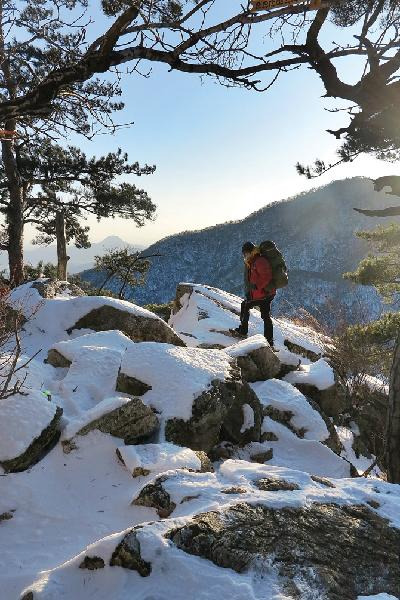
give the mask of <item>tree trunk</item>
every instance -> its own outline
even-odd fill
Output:
[[[7,212],[8,244],[9,267],[10,273],[10,283],[12,287],[18,286],[23,282],[24,278],[23,245],[24,221],[24,196],[23,183],[19,171],[16,158],[14,140],[2,140],[1,144],[2,148],[2,159],[4,166],[9,192],[10,200]],[[15,120],[10,120],[5,123],[6,130],[15,130],[16,125]]]
[[[67,265],[69,258],[67,254],[67,246],[65,226],[65,216],[63,211],[57,211],[56,216],[56,229],[57,251],[57,257],[58,261],[57,268],[57,278],[62,281],[67,281]]]
[[[98,289],[98,293],[100,293],[103,289],[104,287],[108,282],[115,274],[116,273],[113,273],[109,274]]]
[[[386,430],[385,453],[385,462],[387,470],[388,481],[392,483],[400,483],[400,334],[399,332],[396,342],[390,377],[389,401],[388,408]]]

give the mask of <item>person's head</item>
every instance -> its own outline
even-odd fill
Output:
[[[248,241],[244,243],[242,247],[242,253],[245,260],[248,259],[255,248],[255,245],[251,242]]]

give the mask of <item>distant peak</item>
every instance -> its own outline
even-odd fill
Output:
[[[127,242],[126,242],[119,237],[117,236],[108,236],[100,242],[98,242],[99,244],[104,245],[110,246],[111,245],[116,245],[127,244]]]

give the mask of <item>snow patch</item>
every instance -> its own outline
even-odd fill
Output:
[[[324,359],[320,359],[316,362],[302,366],[301,370],[292,371],[284,378],[286,382],[288,382],[294,385],[300,383],[312,385],[316,387],[320,390],[324,390],[333,386],[335,382],[333,369]]]
[[[249,405],[245,403],[242,407],[243,413],[243,422],[242,426],[239,433],[243,433],[254,426],[255,423],[254,412],[250,405]]]
[[[322,441],[329,437],[329,433],[325,423],[318,411],[314,410],[303,394],[287,382],[279,380],[273,379],[263,382],[258,382],[250,384],[263,406],[271,406],[280,411],[290,411],[294,415],[291,420],[291,424],[298,430],[302,429],[305,430],[304,439]]]
[[[190,469],[196,471],[201,470],[201,461],[193,450],[165,442],[161,444],[149,444],[130,446],[120,446],[118,450],[124,463],[128,470],[132,473],[137,469],[141,469],[153,473],[159,473],[175,469]]]
[[[234,358],[247,355],[251,352],[258,349],[265,347],[270,347],[269,343],[268,343],[263,335],[259,334],[246,339],[242,340],[235,344],[226,348],[225,351],[230,356]]]

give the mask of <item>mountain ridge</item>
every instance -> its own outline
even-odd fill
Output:
[[[364,318],[376,318],[384,308],[374,289],[355,285],[343,280],[342,274],[355,268],[360,260],[367,254],[368,247],[364,241],[356,238],[355,231],[362,229],[371,229],[379,223],[400,222],[398,218],[371,219],[357,213],[352,207],[378,208],[385,202],[385,195],[374,191],[371,180],[364,178],[352,178],[337,181],[283,200],[274,202],[252,213],[244,219],[215,225],[204,229],[185,232],[166,237],[147,248],[145,253],[162,254],[151,264],[146,285],[131,291],[130,298],[141,304],[156,302],[166,302],[173,298],[177,284],[182,281],[200,281],[236,294],[242,294],[243,270],[241,252],[242,243],[248,240],[259,242],[264,239],[273,239],[283,252],[289,268],[290,282],[288,287],[280,291],[274,305],[275,314],[293,315],[303,308],[325,323],[332,321],[332,302],[338,304],[336,312],[342,312],[346,321],[360,321],[360,312],[364,313]],[[98,274],[86,272],[84,278],[95,283]]]

